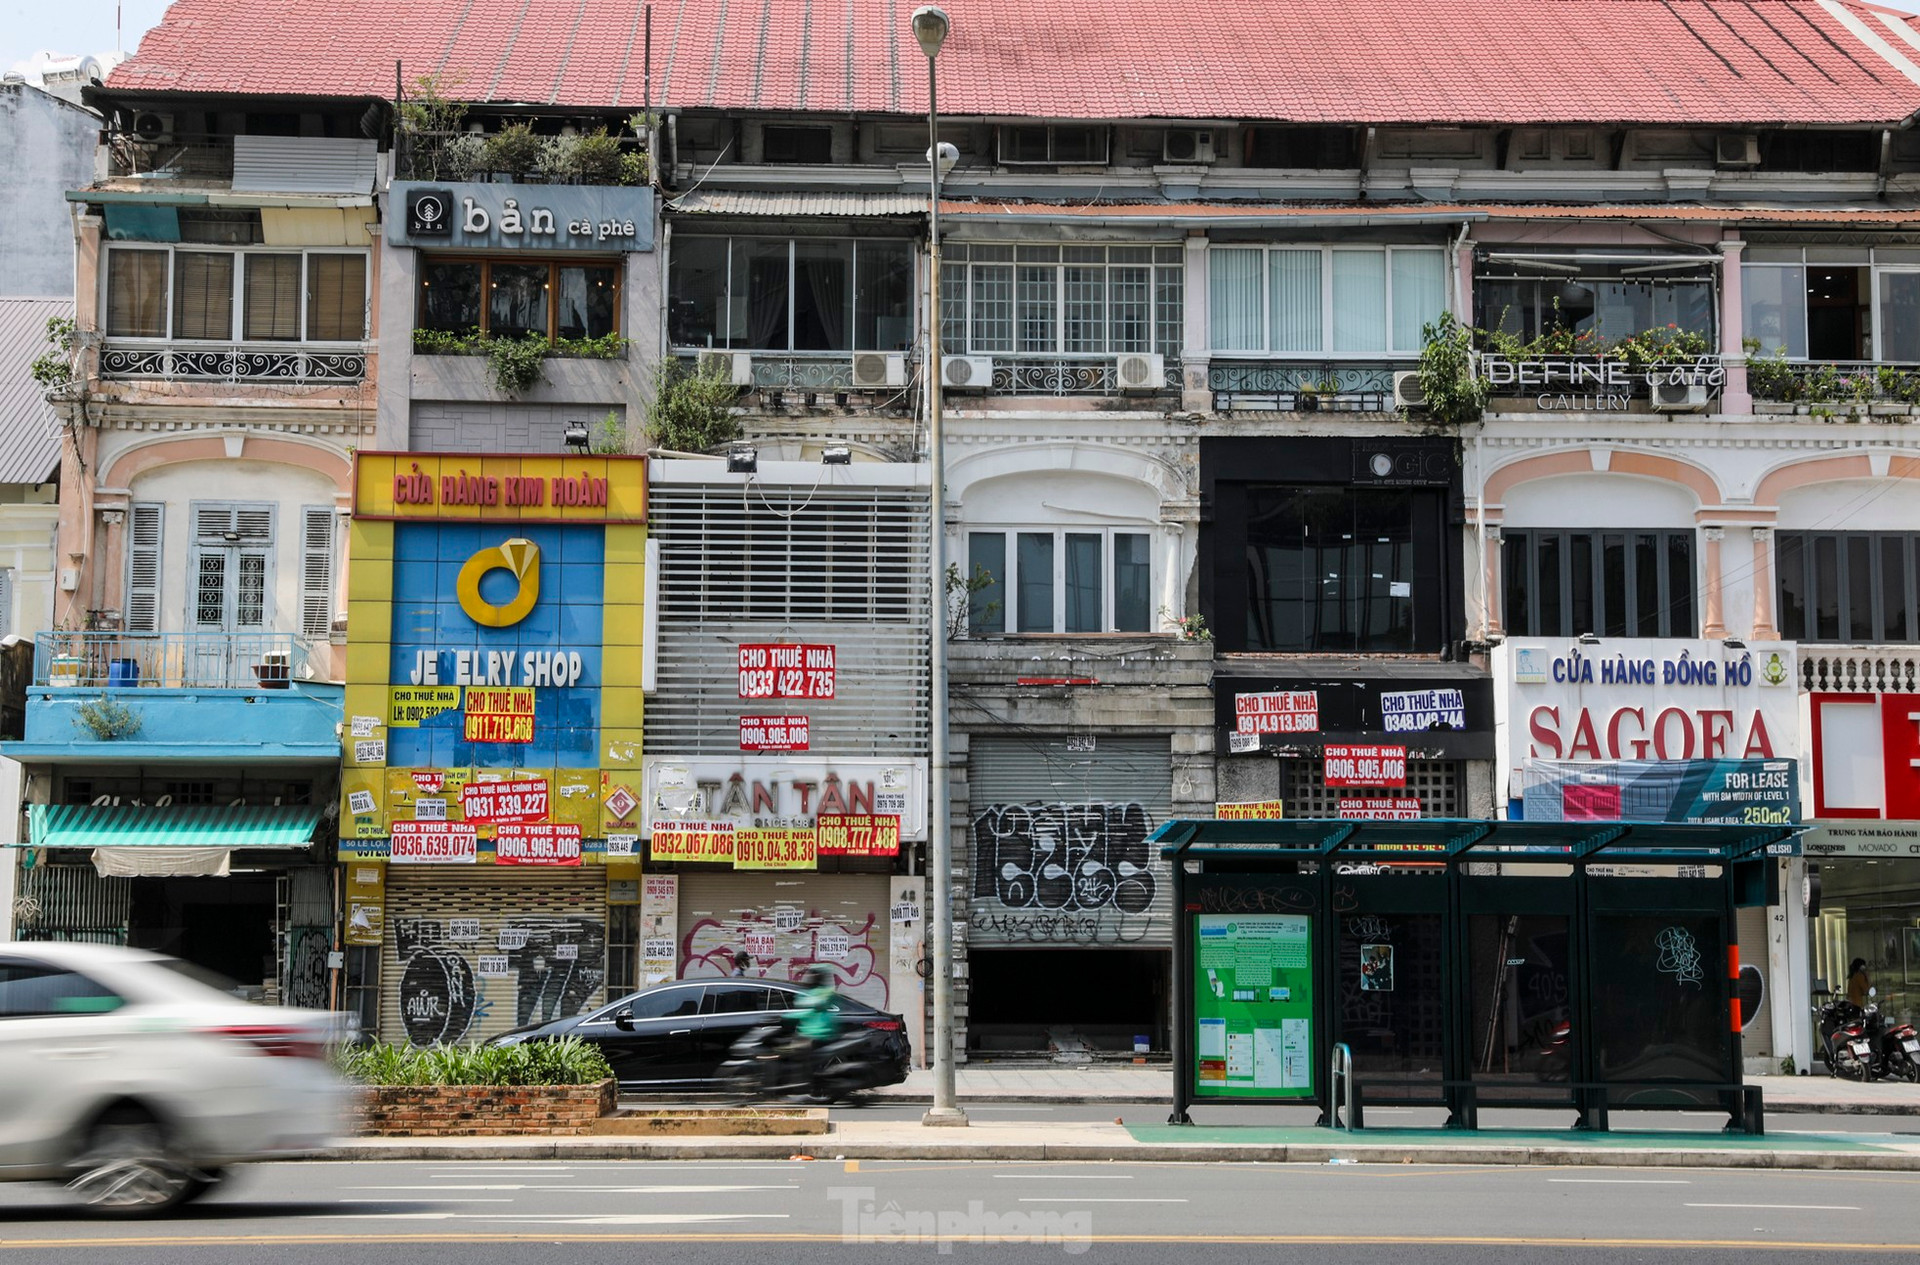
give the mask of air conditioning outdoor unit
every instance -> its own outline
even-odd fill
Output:
[[[991,388],[994,372],[994,363],[991,357],[975,356],[947,356],[941,360],[941,375],[943,387],[954,389],[986,390]]]
[[[1426,409],[1427,403],[1420,381],[1420,373],[1416,370],[1396,371],[1393,378],[1394,403],[1397,408],[1412,409]]]
[[[1742,166],[1758,166],[1760,159],[1758,136],[1750,133],[1727,133],[1716,136],[1716,164],[1723,167]]]
[[[750,387],[755,385],[753,369],[753,357],[747,353],[736,352],[731,355],[730,377],[733,385]]]
[[[1655,412],[1704,412],[1709,405],[1709,392],[1705,385],[1677,383],[1660,383],[1652,388],[1652,406]]]
[[[1117,359],[1115,368],[1117,385],[1124,392],[1147,392],[1163,390],[1166,386],[1163,355],[1156,353],[1132,353],[1120,355]]]
[[[855,352],[852,359],[852,385],[857,389],[878,389],[904,386],[906,382],[905,356],[897,353],[875,352]]]
[[[141,142],[156,143],[169,143],[173,141],[175,129],[175,115],[144,110],[134,116],[132,128],[134,134]]]
[[[1167,163],[1212,163],[1215,159],[1215,133],[1210,129],[1170,129],[1165,135],[1163,155]]]

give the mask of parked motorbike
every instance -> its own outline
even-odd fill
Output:
[[[1831,1076],[1864,1082],[1871,1077],[1875,1063],[1874,1044],[1866,1029],[1866,1015],[1860,1008],[1841,998],[1835,998],[1824,1005],[1820,1012],[1819,1028],[1823,1054]]]
[[[720,1076],[732,1096],[743,1103],[803,1095],[825,1102],[847,1102],[868,1088],[883,1081],[868,1052],[860,1048],[866,1041],[863,1033],[849,1033],[827,1043],[817,1051],[786,1022],[754,1028],[734,1043]]]
[[[1881,1013],[1876,1004],[1869,1004],[1861,1024],[1873,1050],[1872,1075],[1881,1079],[1920,1082],[1920,1037],[1911,1023],[1894,1023]],[[1877,990],[1869,989],[1869,997],[1877,996]]]

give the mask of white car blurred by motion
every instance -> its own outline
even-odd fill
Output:
[[[252,1005],[203,981],[197,967],[157,953],[92,943],[0,943],[0,1181],[60,1181],[99,1212],[127,1215],[156,1212],[191,1200],[215,1186],[232,1163],[320,1148],[341,1132],[349,1092],[326,1059],[338,1017],[327,1012]]]

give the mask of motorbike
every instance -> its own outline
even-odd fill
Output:
[[[1872,1071],[1874,1076],[1881,1079],[1920,1082],[1920,1037],[1911,1023],[1893,1023],[1880,1012],[1876,1004],[1869,1004],[1863,1019],[1863,1028],[1873,1050]],[[1877,990],[1869,989],[1869,997],[1876,996]]]
[[[856,1099],[862,1091],[883,1081],[868,1052],[858,1048],[864,1044],[864,1034],[857,1032],[838,1036],[815,1052],[788,1022],[756,1027],[737,1040],[719,1073],[733,1098],[743,1103],[803,1095],[824,1102],[847,1102]]]
[[[1865,1081],[1872,1076],[1875,1060],[1874,1044],[1867,1031],[1865,1012],[1844,999],[1836,998],[1824,1004],[1820,1012],[1819,1027],[1823,1054],[1830,1074],[1837,1078]]]

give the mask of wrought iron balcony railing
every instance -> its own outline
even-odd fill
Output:
[[[234,382],[255,381],[304,384],[357,383],[365,378],[368,356],[365,346],[238,343],[171,343],[165,344],[108,342],[101,351],[101,373],[104,378]]]
[[[1214,356],[1207,375],[1216,410],[1299,411],[1391,411],[1394,407],[1393,381],[1395,372],[1417,368],[1417,361],[1333,361],[1274,358],[1231,359]]]
[[[252,690],[289,688],[291,681],[310,679],[308,643],[291,633],[196,633],[46,632],[35,637],[34,686],[102,689],[173,688]]]

